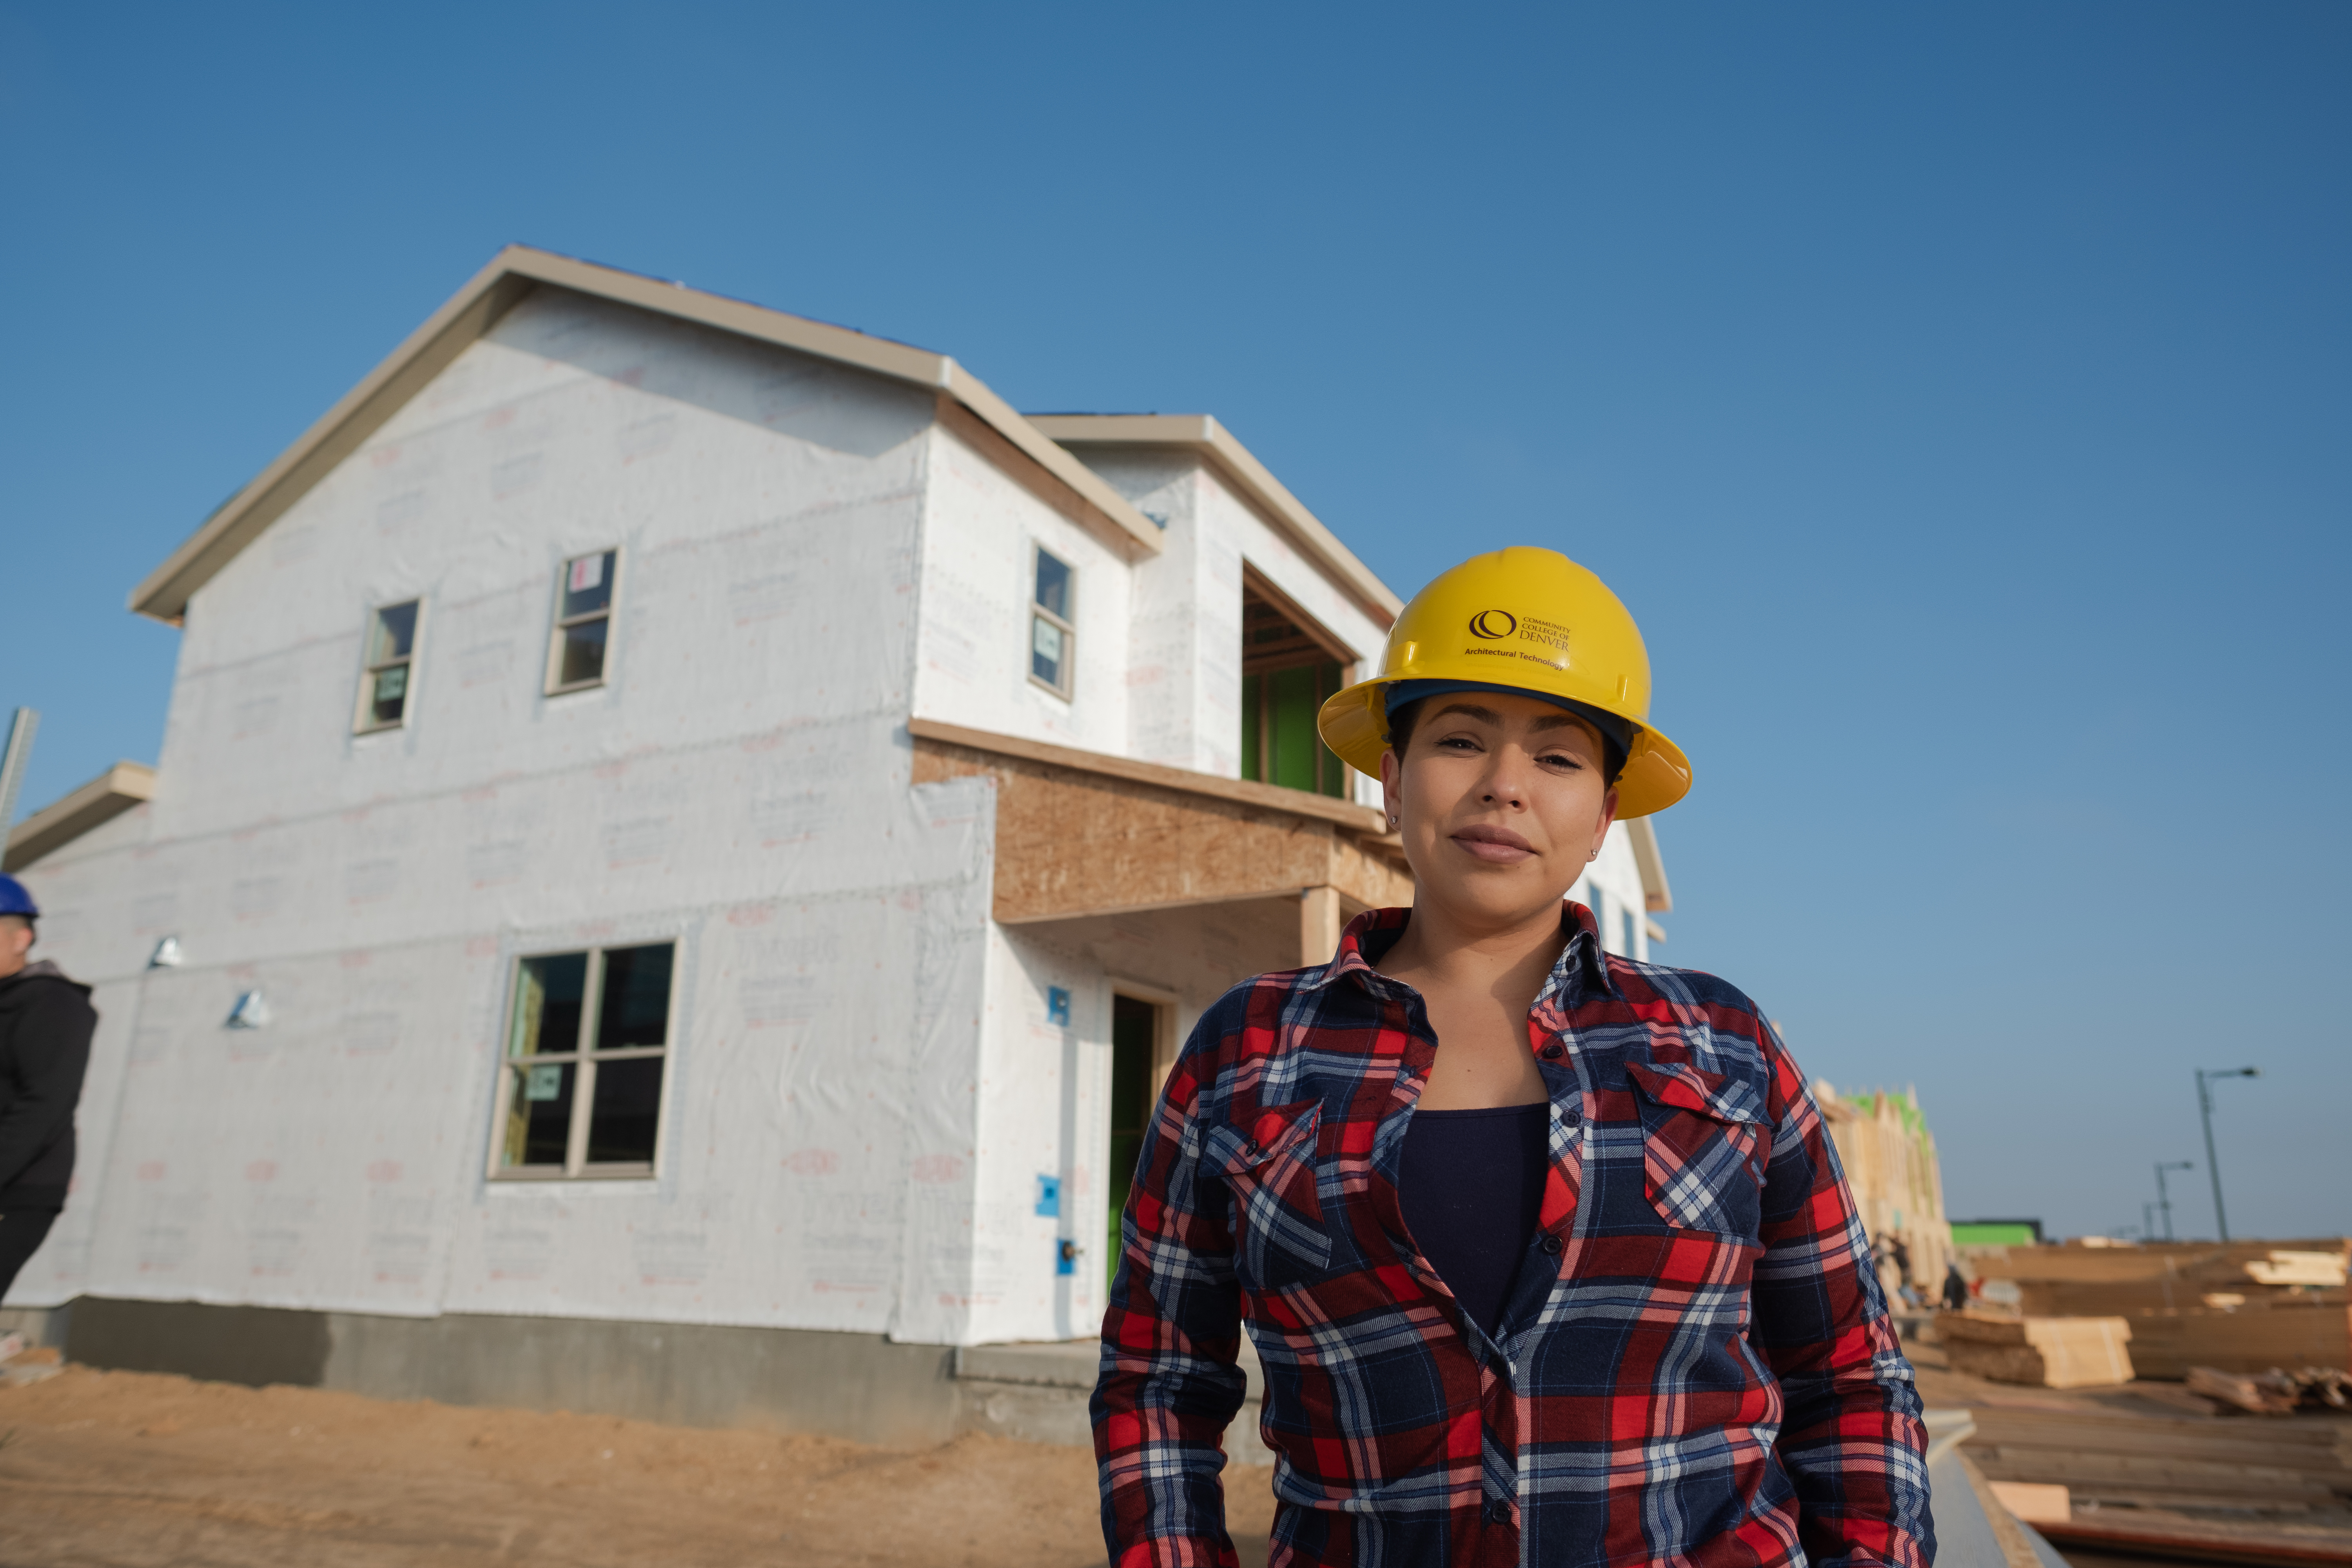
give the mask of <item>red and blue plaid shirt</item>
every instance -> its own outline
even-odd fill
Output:
[[[1550,1164],[1539,1216],[1495,1338],[1464,1314],[1407,1233],[1394,1184],[1408,1124],[1438,1046],[1417,992],[1370,966],[1405,928],[1409,910],[1376,910],[1351,923],[1332,963],[1238,985],[1201,1018],[1156,1110],[1126,1214],[1093,1412],[1106,1536],[1116,1568],[1234,1567],[1220,1489],[1223,1432],[1244,1399],[1237,1338],[1245,1321],[1265,1369],[1262,1436],[1276,1454],[1274,1568],[1411,1568],[1660,1563],[1692,1568],[1819,1563],[1927,1568],[1934,1552],[1920,1405],[1870,1260],[1869,1246],[1817,1108],[1786,1050],[1748,998],[1713,976],[1605,955],[1588,910],[1567,905],[1571,937],[1528,1015],[1529,1043],[1550,1095]]]

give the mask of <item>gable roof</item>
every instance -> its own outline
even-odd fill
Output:
[[[952,358],[846,329],[520,245],[507,247],[286,450],[218,509],[130,595],[130,607],[137,613],[176,625],[196,592],[525,297],[542,286],[564,289],[754,339],[928,388],[962,406],[1043,472],[1036,476],[1067,497],[1080,519],[1134,557],[1160,552],[1160,531],[1108,484],[1024,418]]]
[[[1354,597],[1381,626],[1391,626],[1402,606],[1399,597],[1214,417],[1203,415],[1126,415],[1042,414],[1029,416],[1029,425],[1065,447],[1117,446],[1172,447],[1198,453],[1217,468],[1228,482],[1268,518],[1273,525]]]

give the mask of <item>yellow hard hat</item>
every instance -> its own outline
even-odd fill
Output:
[[[1682,751],[1647,721],[1652,683],[1645,647],[1631,614],[1598,577],[1555,550],[1517,545],[1472,558],[1436,577],[1405,605],[1389,635],[1379,675],[1339,691],[1323,704],[1318,720],[1321,738],[1334,753],[1358,770],[1377,776],[1388,744],[1387,692],[1397,682],[1466,683],[1527,693],[1589,712],[1603,731],[1617,730],[1627,756],[1618,782],[1620,819],[1645,816],[1671,806],[1690,788],[1691,768]]]

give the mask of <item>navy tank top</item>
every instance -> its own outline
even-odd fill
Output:
[[[1415,1111],[1407,1130],[1397,1185],[1402,1213],[1412,1238],[1469,1317],[1491,1336],[1496,1331],[1516,1273],[1538,1225],[1549,1158],[1549,1103],[1492,1109]]]

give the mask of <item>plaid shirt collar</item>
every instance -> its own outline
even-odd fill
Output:
[[[1402,936],[1412,917],[1411,907],[1371,909],[1351,921],[1343,931],[1335,957],[1323,965],[1310,968],[1297,978],[1297,991],[1318,991],[1349,976],[1374,995],[1394,998],[1412,989],[1377,970],[1376,963]],[[1563,900],[1561,922],[1568,937],[1537,998],[1538,1006],[1551,1001],[1563,1012],[1595,995],[1622,1000],[1601,942],[1597,921],[1586,905]]]

